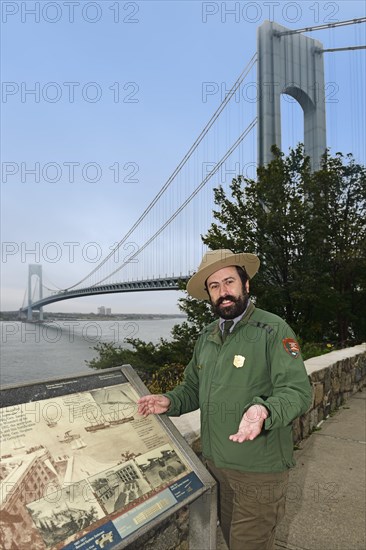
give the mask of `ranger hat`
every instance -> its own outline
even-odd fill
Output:
[[[205,287],[205,281],[215,272],[223,268],[231,266],[238,266],[243,268],[246,272],[249,278],[252,279],[259,269],[260,261],[256,255],[249,253],[243,253],[235,254],[231,251],[227,249],[220,249],[218,250],[208,251],[203,258],[197,272],[191,277],[187,284],[187,292],[194,298],[202,300],[210,300],[209,295]]]

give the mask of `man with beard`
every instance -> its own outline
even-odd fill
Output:
[[[192,297],[210,301],[213,310],[219,318],[204,329],[197,340],[193,356],[185,371],[184,381],[172,391],[162,395],[145,396],[139,399],[139,411],[142,415],[166,413],[170,416],[177,416],[201,408],[201,439],[203,456],[207,467],[219,484],[219,515],[222,531],[230,550],[270,550],[274,548],[275,530],[284,513],[289,468],[294,467],[292,431],[292,421],[310,408],[312,396],[311,388],[293,331],[280,317],[255,307],[249,298],[249,280],[257,273],[260,261],[256,255],[247,253],[236,254],[224,249],[206,252],[198,270],[187,283],[187,291]]]

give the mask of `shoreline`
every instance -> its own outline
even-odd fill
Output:
[[[90,313],[50,313],[44,312],[43,321],[58,321],[81,320],[109,321],[145,320],[183,319],[182,320],[186,319],[186,315],[180,314],[140,313],[119,313],[108,315],[101,315]],[[29,321],[26,319],[19,319],[18,312],[0,312],[0,321],[8,322],[8,321],[35,322],[40,322],[37,320]]]

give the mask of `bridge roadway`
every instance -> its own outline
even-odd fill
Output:
[[[178,277],[169,277],[154,279],[150,279],[131,282],[124,282],[88,287],[76,290],[68,290],[60,291],[33,303],[21,309],[20,312],[27,312],[29,307],[33,310],[38,310],[42,307],[52,303],[68,299],[77,298],[83,296],[102,294],[127,292],[146,291],[179,290],[179,282],[188,280],[191,276],[180,276]]]

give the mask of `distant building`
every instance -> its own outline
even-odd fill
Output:
[[[102,306],[98,308],[98,315],[105,316],[110,316],[111,314],[111,308],[105,308],[105,306]]]

